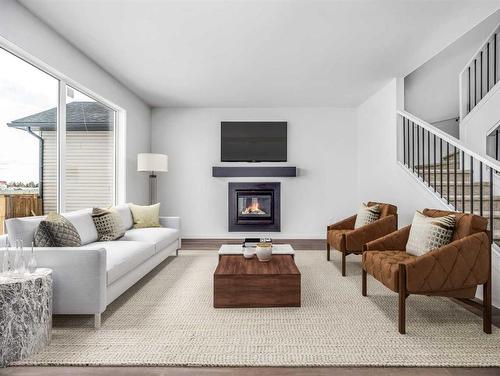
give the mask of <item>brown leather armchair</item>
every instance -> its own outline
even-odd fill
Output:
[[[362,295],[367,296],[367,273],[372,276],[393,291],[399,293],[399,330],[400,334],[405,334],[406,298],[411,294],[452,297],[464,299],[474,298],[478,284],[483,286],[483,331],[491,334],[491,244],[486,219],[476,215],[444,211],[432,209],[425,209],[423,213],[427,216],[434,217],[439,217],[451,214],[456,214],[456,222],[452,242],[418,257],[405,252],[411,226],[405,227],[395,232],[365,245],[362,260]]]
[[[327,260],[330,261],[330,249],[332,247],[342,253],[342,276],[346,276],[346,256],[350,254],[361,254],[363,250],[363,245],[371,241],[397,230],[397,207],[390,204],[373,202],[369,202],[366,206],[380,205],[381,210],[379,219],[358,229],[354,229],[354,225],[356,220],[356,214],[339,222],[328,226],[327,229]]]

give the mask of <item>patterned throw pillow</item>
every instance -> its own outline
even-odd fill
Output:
[[[133,228],[139,228],[160,227],[159,217],[160,211],[160,203],[148,206],[141,206],[133,204],[129,205],[132,213],[134,224]]]
[[[367,206],[363,203],[357,214],[357,215],[354,227],[356,229],[362,227],[379,219],[380,215],[380,209],[379,205]]]
[[[125,234],[125,230],[120,216],[115,210],[109,209],[93,208],[92,215],[93,221],[98,233],[98,241],[110,241],[115,240],[121,237]]]
[[[408,241],[406,247],[406,252],[412,255],[419,256],[442,246],[450,243],[453,235],[456,220],[454,215],[449,215],[441,217],[428,217],[417,211],[414,216],[411,227]]]
[[[47,216],[45,220],[41,221],[35,233],[34,244],[37,247],[76,247],[81,246],[81,239],[79,233],[71,222],[59,214],[50,212]]]

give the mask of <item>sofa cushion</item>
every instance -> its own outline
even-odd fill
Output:
[[[368,273],[387,287],[395,292],[399,292],[399,264],[404,263],[408,263],[414,260],[417,256],[410,255],[403,251],[393,250],[388,251],[371,251],[363,252],[362,260],[363,268]]]
[[[160,203],[155,204],[147,206],[142,206],[133,204],[129,204],[133,219],[134,223],[133,228],[141,228],[160,227],[159,214],[160,216]]]
[[[24,245],[30,245],[34,240],[35,232],[40,222],[46,218],[46,216],[34,216],[32,217],[27,217],[13,218],[9,219],[5,222],[10,244],[15,244],[16,237],[21,237],[23,241]],[[77,230],[82,240],[82,245],[88,244],[97,240],[97,231],[90,216],[91,208],[61,214],[70,221]]]
[[[180,235],[180,231],[176,229],[159,227],[161,228],[155,227],[157,228],[147,228],[131,229],[126,232],[122,240],[133,241],[137,241],[146,242],[154,245],[155,249],[155,252],[159,252],[171,244],[175,241],[177,241]]]
[[[81,244],[84,245],[97,241],[98,237],[98,233],[91,216],[91,208],[76,211],[64,213],[62,215],[71,222],[78,232],[80,236],[81,240]]]
[[[39,224],[46,216],[36,216],[34,217],[11,218],[6,220],[5,223],[10,244],[14,247],[16,239],[22,239],[25,245],[30,245],[34,240],[35,232]]]
[[[52,212],[48,214],[46,219],[41,221],[35,233],[34,244],[37,247],[81,247],[81,238],[75,226],[65,217],[57,213]]]
[[[133,220],[132,214],[130,210],[129,204],[120,204],[113,207],[113,208],[119,215],[122,221],[125,230],[131,229],[132,228],[134,223]]]
[[[99,248],[106,248],[106,255],[107,285],[112,283],[135,268],[155,254],[153,245],[149,243],[132,241],[123,241],[119,240],[115,241],[98,242],[91,244]]]
[[[123,224],[121,218],[117,212],[113,209],[109,209],[93,208],[92,213],[92,218],[98,233],[98,241],[110,241],[118,239],[122,237],[125,232]]]

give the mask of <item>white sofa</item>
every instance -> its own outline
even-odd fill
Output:
[[[54,289],[53,312],[57,314],[92,314],[95,318],[95,327],[100,328],[101,314],[109,304],[170,255],[176,254],[181,245],[179,217],[160,217],[161,228],[134,229],[132,215],[127,203],[116,207],[126,229],[125,236],[115,241],[97,242],[98,235],[91,216],[91,208],[62,214],[73,224],[79,233],[82,241],[82,247],[48,248],[35,248],[35,255],[38,266],[52,268]],[[25,246],[31,246],[37,226],[45,217],[35,217],[15,218],[6,220],[7,235],[0,236],[0,245],[8,242],[13,245],[16,239],[22,238]]]

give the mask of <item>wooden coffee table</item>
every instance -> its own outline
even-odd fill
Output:
[[[251,259],[246,259],[241,255],[220,255],[219,263],[214,273],[214,308],[253,308],[276,307],[301,307],[301,275],[295,263],[292,255],[273,255],[270,262],[261,262],[255,257]]]

